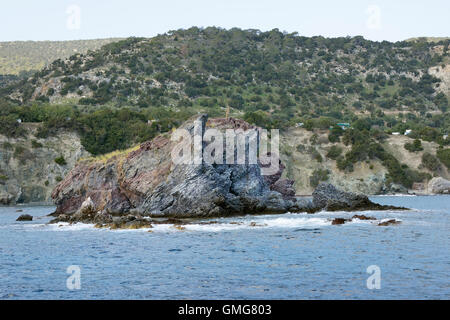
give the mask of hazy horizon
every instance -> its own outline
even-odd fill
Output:
[[[130,35],[132,36],[113,37],[97,38],[99,37],[93,38],[85,38],[73,39],[51,40],[47,39],[41,40],[0,40],[0,43],[17,42],[55,42],[78,41],[90,41],[110,39],[124,39],[132,37],[136,37],[151,38],[158,35],[148,36],[138,36]],[[368,39],[362,35],[354,35],[349,37],[363,36],[366,40],[382,42],[382,41],[395,42],[408,40],[416,38],[426,38],[430,39],[439,38],[450,38],[450,36],[435,37],[431,36],[425,36],[427,35],[422,36],[412,37],[405,39],[393,41],[385,40],[374,40]],[[307,36],[299,33],[298,36],[303,36],[310,37],[321,36],[325,38],[338,38],[344,36],[328,37],[321,35],[311,35]],[[207,26],[200,28],[217,27],[215,26]],[[241,30],[248,30],[256,28],[250,28],[246,29]],[[162,34],[166,33],[173,30],[168,30]],[[190,27],[185,28],[179,28],[182,29],[189,29]],[[232,28],[223,28],[229,30]],[[269,30],[260,30],[263,31],[271,31]],[[278,31],[283,32],[283,29]],[[197,26],[190,26],[193,27],[199,27]]]
[[[0,16],[0,29],[5,30],[0,37],[0,42],[15,41],[58,41],[137,37],[151,37],[173,30],[189,28],[193,26],[202,27],[214,26],[229,29],[235,27],[243,29],[256,29],[267,31],[276,28],[289,33],[296,32],[302,36],[344,37],[360,35],[369,40],[395,42],[417,37],[450,37],[450,21],[447,16],[450,11],[450,3],[444,0],[414,1],[399,0],[394,3],[386,0],[366,1],[349,0],[339,3],[330,1],[318,0],[313,2],[282,0],[278,1],[258,0],[239,1],[235,0],[215,2],[200,0],[187,1],[173,0],[164,2],[131,0],[124,2],[113,0],[86,1],[49,0],[33,3],[23,0],[4,3]]]

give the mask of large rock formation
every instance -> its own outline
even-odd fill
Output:
[[[137,150],[112,157],[105,161],[81,161],[54,190],[52,196],[57,206],[56,214],[75,214],[87,198],[91,199],[97,212],[104,212],[114,215],[131,213],[149,216],[198,217],[220,216],[249,213],[272,213],[285,212],[295,205],[294,192],[289,181],[279,180],[284,166],[274,175],[277,179],[265,178],[261,173],[261,166],[257,164],[248,164],[237,165],[200,163],[202,164],[174,164],[171,157],[171,152],[176,143],[166,134],[157,137],[151,141],[142,144]],[[243,121],[235,119],[212,119],[207,124],[207,117],[202,115],[185,123],[182,127],[191,133],[195,131],[194,120],[201,121],[203,128],[260,130]]]
[[[261,174],[263,167],[260,163],[252,164],[213,164],[200,160],[199,164],[175,164],[172,160],[171,153],[177,142],[171,140],[170,135],[165,134],[143,144],[133,151],[120,153],[106,159],[81,161],[55,189],[52,196],[57,206],[55,214],[61,216],[54,221],[86,221],[111,223],[114,216],[133,216],[139,219],[143,216],[188,218],[199,217],[229,216],[231,215],[294,212],[313,212],[324,209],[355,210],[359,208],[378,209],[383,207],[372,203],[365,197],[339,192],[331,186],[321,185],[315,193],[313,202],[296,199],[292,181],[281,178],[285,166],[281,163],[278,171],[268,177]],[[207,121],[207,116],[203,115],[186,122],[181,128],[192,134],[199,129],[194,123],[200,121],[203,134],[206,128],[215,128],[222,132],[227,129],[261,130],[241,120],[233,119],[212,119]],[[204,141],[201,145],[202,151],[207,147]],[[248,140],[245,147],[248,151]]]

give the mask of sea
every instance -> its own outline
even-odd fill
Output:
[[[234,217],[197,221],[181,228],[170,224],[156,225],[152,229],[130,230],[115,230],[99,229],[87,224],[67,224],[49,225],[49,215],[56,208],[51,206],[30,206],[0,207],[0,299],[234,299],[450,299],[450,195],[437,196],[375,196],[370,200],[383,204],[408,207],[409,211],[322,212],[314,214],[287,214]],[[351,218],[355,213],[373,217],[378,220],[354,220],[343,225],[331,225],[333,218]],[[390,226],[378,226],[379,222],[387,219],[400,220],[401,224]],[[22,214],[30,214],[35,218],[30,222],[16,222],[17,217]]]

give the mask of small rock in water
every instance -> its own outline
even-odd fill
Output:
[[[17,209],[16,212],[23,212],[23,210],[21,209]]]
[[[24,215],[20,215],[16,220],[17,221],[32,221],[33,219],[33,217],[32,216],[27,214],[22,214]]]
[[[396,219],[393,219],[385,221],[379,223],[378,226],[382,226],[397,225],[401,223],[401,221],[397,221]]]
[[[355,215],[351,218],[353,219],[366,220],[375,220],[377,219],[373,217],[369,217],[364,215]]]
[[[348,219],[340,218],[336,218],[332,221],[332,225],[340,225],[344,224],[348,221],[351,221]]]

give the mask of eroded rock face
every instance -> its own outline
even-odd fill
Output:
[[[144,216],[163,217],[204,217],[259,213],[278,213],[287,211],[296,204],[295,194],[290,181],[280,180],[284,166],[280,167],[281,172],[275,173],[276,179],[267,178],[261,174],[260,164],[229,165],[225,164],[174,164],[170,155],[175,143],[167,135],[161,135],[151,141],[142,144],[139,149],[122,156],[118,156],[105,161],[85,161],[78,164],[55,189],[52,196],[57,206],[56,215],[61,214],[71,215],[78,214],[83,202],[89,198],[94,212],[102,212],[113,215],[139,214]],[[207,117],[202,115],[185,123],[182,127],[192,133],[195,129],[194,120],[201,121],[203,128],[210,127],[220,130],[238,128],[246,130],[259,130],[240,119],[213,119],[207,122]]]

